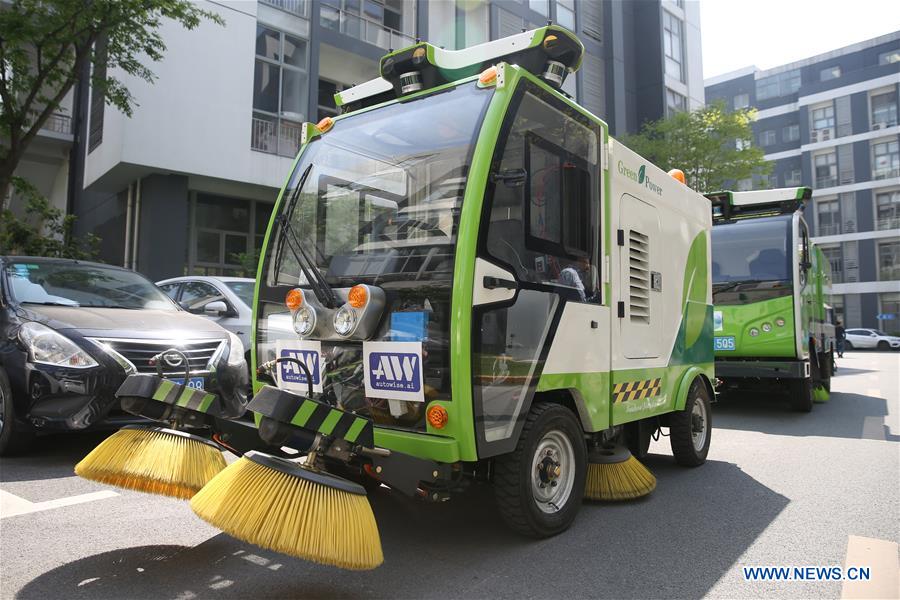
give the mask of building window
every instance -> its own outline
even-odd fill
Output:
[[[797,186],[801,185],[802,173],[800,169],[793,169],[785,174],[785,185],[790,187],[791,186]]]
[[[900,176],[900,143],[896,139],[872,144],[872,155],[873,173],[872,177],[877,180],[896,177]]]
[[[736,191],[751,191],[753,184],[752,178],[747,178],[736,181]]]
[[[207,275],[237,275],[242,271],[241,262],[246,255],[260,251],[273,207],[271,204],[241,199],[221,197],[198,192],[193,204],[192,252],[189,269],[192,274]]]
[[[894,64],[900,62],[900,50],[893,50],[879,54],[878,61],[878,65],[883,65]]]
[[[876,230],[885,230],[900,229],[900,189],[883,192],[876,192]]]
[[[663,27],[665,63],[665,73],[680,81],[684,82],[683,61],[682,22],[670,13],[664,10],[663,13]]]
[[[687,111],[687,102],[686,97],[672,90],[667,88],[666,93],[667,110],[666,111],[667,117],[670,117],[679,112],[683,112]]]
[[[837,168],[836,155],[833,151],[826,153],[817,155],[813,157],[814,169],[814,177],[817,188],[823,188],[834,187],[837,183]]]
[[[259,0],[264,4],[272,6],[301,17],[305,17],[307,13],[307,0]]]
[[[876,94],[871,96],[871,104],[872,130],[883,129],[897,125],[898,121],[898,115],[897,94],[895,89],[890,91]]]
[[[839,78],[841,75],[841,67],[837,65],[820,70],[820,81],[826,81]]]
[[[759,138],[759,145],[763,147],[773,145],[777,143],[777,135],[775,130],[765,130],[760,133]]]
[[[105,106],[105,95],[95,87],[91,85],[90,94],[89,117],[88,144],[88,154],[102,143]],[[97,80],[105,80],[107,76],[106,55],[106,37],[96,42],[94,50],[97,55],[100,62],[99,66],[94,67],[93,77]]]
[[[367,42],[383,49],[402,48],[413,44],[415,35],[415,3],[402,0],[321,0],[320,19],[321,26]]]
[[[338,92],[342,91],[343,85],[324,79],[319,79],[318,86],[318,92],[317,121],[327,116],[333,117],[338,115],[340,111],[338,109],[333,96]]]
[[[449,0],[430,3],[428,7],[428,28],[429,40],[432,44],[449,49],[460,49],[483,43],[489,40],[490,28],[489,4],[484,0],[475,0],[471,1],[459,0]]]
[[[774,189],[778,187],[778,175],[774,173],[768,176],[768,189]]]
[[[793,70],[763,78],[756,81],[756,94],[757,100],[762,100],[784,96],[794,93],[799,89],[801,81],[800,74],[800,70]]]
[[[733,101],[733,106],[734,110],[739,110],[744,109],[749,107],[749,94],[745,93],[734,96]]]
[[[835,124],[834,107],[830,102],[828,105],[813,108],[810,113],[811,123],[811,130],[810,141],[814,143],[829,140],[834,137],[834,128]]]
[[[836,244],[834,245],[818,245],[823,254],[830,264],[833,283],[841,283],[843,280],[843,258],[841,244]]]
[[[294,156],[299,148],[301,124],[307,117],[308,76],[307,71],[307,41],[258,23],[257,27],[253,98],[253,115],[251,133],[251,149],[287,156]]]
[[[890,334],[895,336],[900,330],[900,293],[893,292],[879,294],[879,313],[882,317],[880,320],[880,328]],[[888,316],[887,320],[883,316]]]
[[[886,281],[900,280],[900,240],[891,240],[893,241],[881,242],[878,245],[879,280]]]
[[[834,314],[834,323],[840,322],[846,325],[844,306],[844,296],[840,295],[831,295],[830,300]]]
[[[841,220],[838,198],[831,198],[833,199],[817,200],[815,204],[816,208],[817,228],[817,235],[822,236],[835,235],[841,233]]]
[[[574,32],[576,30],[575,11],[575,7],[574,0],[557,0],[556,5],[556,22],[560,25]]]
[[[795,124],[784,127],[782,131],[783,142],[794,142],[799,140],[799,125]]]
[[[528,4],[530,9],[544,16],[549,16],[549,0],[528,0]]]

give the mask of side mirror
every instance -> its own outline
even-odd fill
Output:
[[[217,317],[222,316],[228,312],[228,308],[224,301],[214,301],[209,303],[204,306],[204,313],[208,316],[212,316]]]

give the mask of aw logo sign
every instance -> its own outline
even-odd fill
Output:
[[[293,358],[303,363],[307,368],[312,378],[314,392],[319,393],[323,392],[322,379],[323,367],[322,363],[321,342],[280,340],[276,343],[277,356],[284,358]],[[280,388],[296,391],[305,394],[308,390],[307,374],[297,363],[284,361],[278,364],[277,373],[278,384]]]
[[[365,387],[366,395],[373,398],[378,398],[424,402],[422,370],[422,344],[418,342],[367,342],[363,345],[365,372]]]

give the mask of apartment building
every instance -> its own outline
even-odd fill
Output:
[[[83,88],[76,95],[75,125],[77,145],[70,168],[74,182],[67,199],[68,210],[77,215],[79,232],[92,232],[101,237],[101,260],[134,268],[156,279],[189,273],[232,274],[239,269],[239,258],[259,248],[279,190],[289,172],[299,145],[301,123],[337,113],[333,93],[377,76],[379,58],[390,49],[409,45],[420,39],[455,50],[554,22],[577,32],[588,52],[581,70],[563,86],[585,106],[609,122],[613,133],[635,132],[644,121],[703,104],[703,90],[698,3],[678,0],[636,2],[571,0],[281,0],[197,1],[223,18],[225,26],[206,22],[193,32],[165,22],[162,32],[168,48],[163,61],[152,66],[158,77],[155,85],[126,79],[138,105],[130,119],[104,103],[102,98]]]
[[[757,144],[765,150],[766,158],[774,163],[768,181],[738,181],[738,188],[808,185],[814,188],[813,200],[805,212],[812,236],[831,261],[835,309],[848,327],[873,327],[900,332],[900,127],[898,123],[898,87],[900,83],[900,31],[765,71],[750,67],[705,81],[707,102],[721,99],[734,109],[754,107],[759,111],[753,127]]]

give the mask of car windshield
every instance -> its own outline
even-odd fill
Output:
[[[226,284],[229,289],[236,294],[241,301],[248,307],[252,306],[254,294],[255,281],[250,281],[246,282],[242,281],[227,281]]]
[[[778,281],[788,281],[792,280],[791,259],[791,215],[755,219],[714,226],[712,232],[712,283]]]
[[[58,305],[63,306],[138,309],[177,310],[176,306],[167,295],[140,274],[122,269],[75,262],[23,261],[8,264],[5,269],[13,299],[22,304]]]

